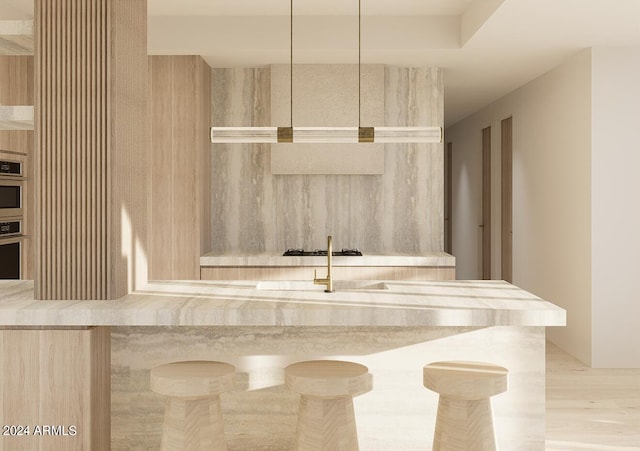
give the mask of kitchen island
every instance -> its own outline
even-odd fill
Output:
[[[191,281],[157,282],[116,301],[34,301],[32,283],[20,281],[0,281],[0,324],[6,328],[3,335],[30,328],[92,328],[110,331],[111,419],[111,450],[153,449],[159,446],[163,400],[149,390],[148,371],[159,364],[177,360],[221,360],[234,364],[238,370],[236,390],[221,396],[229,450],[289,450],[294,441],[297,397],[283,387],[283,368],[294,361],[322,358],[343,359],[365,364],[373,375],[373,391],[354,399],[361,450],[402,450],[429,449],[431,443],[438,396],[422,387],[422,366],[437,360],[483,360],[509,368],[509,390],[493,399],[497,444],[504,450],[544,450],[544,365],[545,326],[565,326],[565,311],[509,283],[493,281],[336,281],[336,293],[323,293],[322,288],[302,283],[244,281]],[[3,367],[7,370],[6,344],[3,340]],[[3,421],[20,421],[4,416]]]

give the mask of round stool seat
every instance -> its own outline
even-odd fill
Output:
[[[150,375],[150,386],[152,391],[168,396],[181,397],[199,397],[215,395],[232,389],[234,384],[235,366],[223,362],[203,361],[186,361],[184,362],[175,362],[161,365],[152,369]]]
[[[285,368],[285,382],[288,388],[297,393],[308,396],[324,397],[355,396],[370,391],[372,387],[372,377],[366,366],[351,362],[328,360],[317,360],[294,363]]]
[[[486,363],[476,362],[451,361],[449,362],[437,362],[426,365],[423,369],[423,382],[425,387],[437,393],[454,399],[471,400],[477,400],[491,397],[507,390],[507,382],[508,370],[503,367]]]

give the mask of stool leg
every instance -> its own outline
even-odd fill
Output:
[[[472,400],[462,400],[454,399],[441,395],[439,399],[433,447],[433,451],[496,451],[490,399]]]
[[[297,451],[359,451],[353,403],[351,396],[332,398],[321,398],[309,397],[302,395],[299,406],[297,430]]]
[[[183,398],[171,397],[167,398],[165,406],[165,413],[161,443],[161,451],[227,451],[226,445],[219,396],[199,398]]]

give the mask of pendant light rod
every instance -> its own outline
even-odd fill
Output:
[[[362,37],[361,24],[362,20],[361,7],[361,0],[358,0],[358,143],[373,143],[375,140],[375,131],[374,127],[362,127],[361,122],[361,109],[362,111],[361,100],[362,95],[361,90],[361,68],[362,64],[361,57],[361,47]]]
[[[293,128],[293,0],[290,0],[290,127]]]
[[[315,143],[442,143],[442,127],[361,127],[362,108],[361,94],[362,38],[362,27],[361,0],[358,0],[358,127],[297,127],[293,128],[293,36],[294,32],[293,13],[293,0],[290,0],[290,127],[211,127],[210,134],[212,143]]]
[[[358,128],[361,129],[361,0],[358,0]]]

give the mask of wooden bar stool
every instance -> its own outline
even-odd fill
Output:
[[[317,360],[296,363],[285,367],[285,382],[288,388],[301,395],[299,406],[296,438],[298,451],[358,451],[357,433],[353,405],[353,397],[372,390],[372,377],[366,366],[350,362],[327,360]]]
[[[164,364],[152,369],[150,375],[150,386],[152,391],[167,396],[165,410],[161,444],[161,451],[226,451],[226,446],[219,394],[232,389],[234,385],[235,367],[227,363],[207,361],[186,361]]]
[[[460,451],[466,450],[483,451],[496,450],[491,407],[490,397],[506,391],[508,370],[502,367],[487,363],[454,361],[431,363],[423,368],[423,382],[425,387],[439,394],[439,399],[433,446],[433,450]]]

